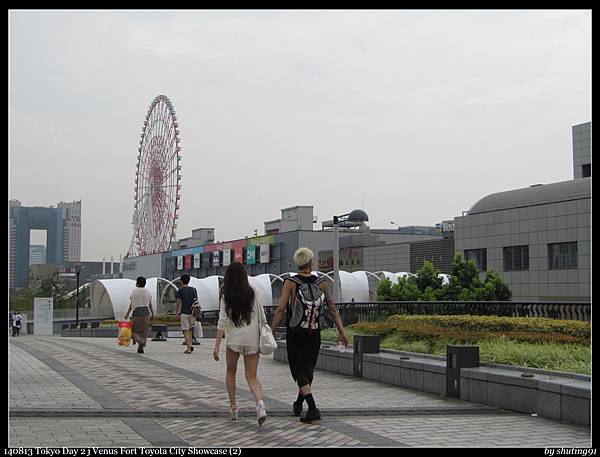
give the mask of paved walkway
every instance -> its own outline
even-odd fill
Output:
[[[213,340],[203,340],[191,355],[183,354],[182,339],[171,339],[165,342],[149,342],[145,355],[136,354],[135,347],[119,347],[114,338],[74,338],[25,336],[10,339],[10,446],[82,447],[89,446],[117,447],[121,446],[242,447],[273,446],[282,447],[588,447],[592,444],[590,428],[553,421],[370,381],[318,371],[315,375],[314,394],[323,416],[322,420],[313,424],[302,424],[291,414],[291,403],[298,395],[286,365],[269,357],[260,358],[259,373],[269,417],[261,428],[255,421],[254,402],[245,382],[242,361],[238,371],[238,403],[240,407],[240,420],[236,422],[226,420],[229,404],[225,386],[225,368],[224,355],[218,363],[212,359]]]

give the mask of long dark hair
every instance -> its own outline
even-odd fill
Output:
[[[231,319],[236,327],[240,327],[251,322],[251,314],[253,307],[255,292],[249,283],[246,270],[240,262],[235,261],[230,264],[225,273],[223,284],[220,291],[220,297],[224,298],[227,316]]]

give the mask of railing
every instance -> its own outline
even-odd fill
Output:
[[[341,319],[344,326],[359,322],[372,321],[382,321],[393,315],[432,315],[436,314],[453,315],[490,315],[520,317],[540,317],[558,319],[589,321],[591,317],[591,302],[517,302],[483,301],[479,302],[469,301],[389,301],[387,302],[363,302],[341,303],[337,304]],[[210,325],[217,325],[219,312],[216,310],[203,312],[203,323]],[[335,327],[328,308],[323,315],[322,324],[324,328]],[[264,306],[267,322],[271,323],[277,306]],[[281,322],[285,323],[285,315]]]

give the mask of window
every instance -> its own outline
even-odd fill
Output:
[[[548,244],[548,268],[552,270],[557,269],[578,269],[578,261],[577,242],[567,242],[565,243],[558,243]]]
[[[487,271],[487,258],[486,249],[473,249],[464,251],[465,255],[465,260],[467,261],[474,260],[476,267],[479,271]]]
[[[504,271],[514,271],[529,270],[529,258],[528,245],[518,246],[507,247],[503,248],[504,266]]]
[[[582,178],[591,177],[591,164],[583,164],[582,167]]]

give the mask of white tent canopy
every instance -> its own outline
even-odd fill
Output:
[[[94,313],[98,316],[111,316],[118,320],[122,319],[129,305],[129,298],[132,291],[135,287],[135,281],[131,279],[104,279],[95,281],[92,285],[91,304]],[[393,273],[385,271],[374,273],[363,271],[350,272],[340,271],[341,301],[346,303],[369,301],[369,291],[368,276],[379,275],[380,279],[387,278],[394,284],[398,283],[399,278],[406,276],[414,276],[414,274],[406,272]],[[220,276],[210,276],[202,279],[190,277],[190,285],[196,288],[203,311],[214,311],[219,309],[219,300]],[[267,274],[263,274],[256,276],[249,276],[249,283],[258,291],[262,306],[273,306],[272,283],[276,280],[295,275],[297,273],[290,272],[278,276]],[[176,288],[171,281],[156,277],[147,279],[146,287],[151,294],[155,312],[158,308],[158,283],[163,281]],[[319,272],[312,272],[317,275],[325,276],[332,282],[333,271],[326,274]],[[450,275],[440,274],[444,284],[448,284]]]

